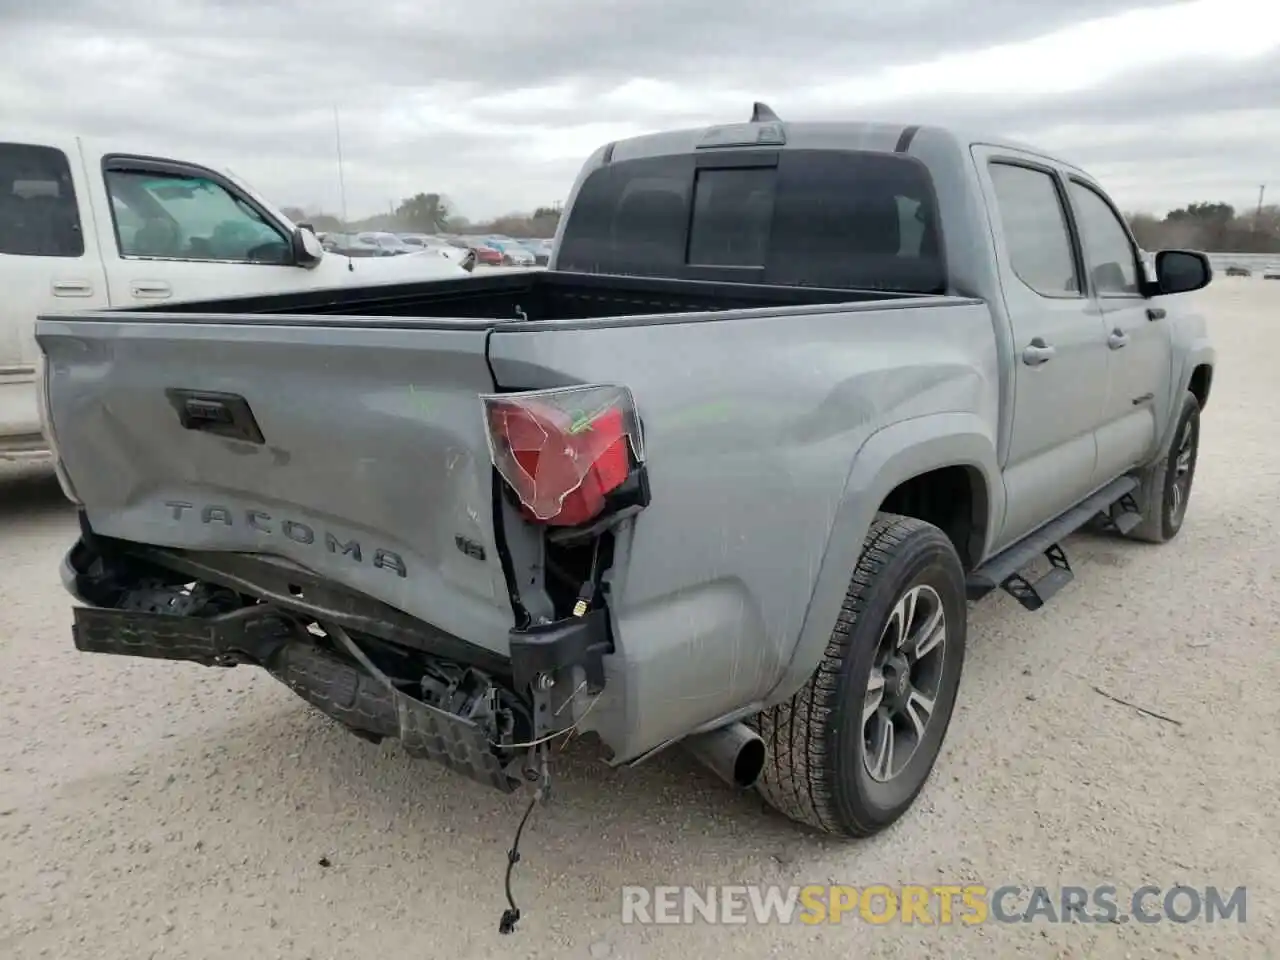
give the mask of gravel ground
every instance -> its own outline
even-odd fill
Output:
[[[261,673],[77,655],[70,644],[69,603],[57,581],[57,561],[75,535],[75,521],[53,481],[29,470],[0,481],[0,775],[0,956],[27,958],[490,956],[559,957],[819,956],[862,957],[1276,957],[1280,846],[1270,814],[1280,781],[1278,707],[1280,453],[1272,437],[1280,416],[1274,359],[1280,352],[1280,283],[1222,279],[1202,295],[1220,350],[1220,371],[1208,411],[1195,492],[1182,535],[1165,548],[1079,535],[1070,544],[1078,579],[1041,613],[1027,615],[1002,595],[975,607],[962,696],[943,757],[919,805],[892,830],[866,843],[844,844],[799,831],[749,796],[735,796],[678,753],[634,770],[609,772],[588,746],[565,752],[554,802],[534,814],[515,884],[525,918],[514,937],[496,935],[505,853],[523,804],[342,732]],[[1246,924],[921,927],[624,926],[618,921],[621,885],[681,883],[1001,883],[1005,884],[1249,886]],[[1157,719],[1103,697],[1095,687],[1178,721]]]

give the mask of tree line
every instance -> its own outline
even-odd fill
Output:
[[[1230,204],[1201,202],[1170,211],[1162,219],[1148,213],[1127,213],[1127,218],[1140,245],[1147,251],[1178,248],[1225,253],[1280,253],[1280,205],[1264,206],[1241,214]]]
[[[1144,212],[1130,212],[1125,215],[1140,245],[1147,250],[1186,248],[1225,253],[1280,253],[1280,205],[1271,205],[1241,213],[1228,203],[1197,202],[1168,212],[1163,218]],[[531,212],[515,212],[487,221],[471,221],[460,215],[444,195],[437,193],[420,193],[402,200],[393,210],[344,223],[340,217],[325,212],[286,207],[284,211],[293,221],[311,223],[318,232],[377,231],[488,235],[494,234],[519,238],[548,238],[554,235],[562,212],[559,204],[540,207]]]
[[[472,221],[458,213],[446,197],[438,193],[419,193],[402,200],[393,210],[346,222],[340,217],[327,212],[291,207],[284,208],[283,213],[296,223],[309,223],[319,232],[350,232],[383,231],[402,233],[477,235],[493,234],[518,238],[549,238],[554,235],[561,215],[560,204],[539,207],[531,212],[515,212],[486,221]]]

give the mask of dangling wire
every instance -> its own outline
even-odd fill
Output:
[[[545,746],[539,749],[540,758],[541,780],[518,825],[508,857],[504,881],[505,894],[509,905],[500,918],[499,933],[505,936],[513,933],[517,924],[521,918],[521,913],[514,900],[511,883],[514,867],[520,860],[519,844],[525,827],[536,805],[547,796],[550,786],[550,775]]]

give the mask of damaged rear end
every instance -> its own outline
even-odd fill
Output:
[[[486,357],[493,320],[400,320],[105,313],[40,321],[38,339],[47,359],[43,406],[64,489],[80,506],[82,536],[64,560],[63,582],[83,606],[75,609],[74,644],[82,651],[190,661],[212,666],[259,665],[318,708],[366,739],[399,738],[407,750],[505,792],[536,776],[535,745],[584,722],[605,691],[604,659],[613,650],[607,581],[618,528],[649,504],[643,435],[628,387],[604,384],[515,392],[497,388]]]

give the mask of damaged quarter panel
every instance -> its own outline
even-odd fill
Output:
[[[956,298],[920,298],[895,304],[843,305],[839,310],[795,310],[789,317],[744,310],[692,322],[670,317],[634,318],[580,325],[571,321],[507,325],[494,333],[489,351],[494,374],[502,388],[536,389],[588,381],[625,383],[633,391],[643,426],[652,501],[621,537],[609,583],[617,652],[606,660],[608,686],[589,722],[623,759],[765,698],[798,668],[791,664],[858,451],[872,435],[891,425],[942,413],[965,414],[989,424],[997,420],[998,384],[991,315],[984,303]]]

